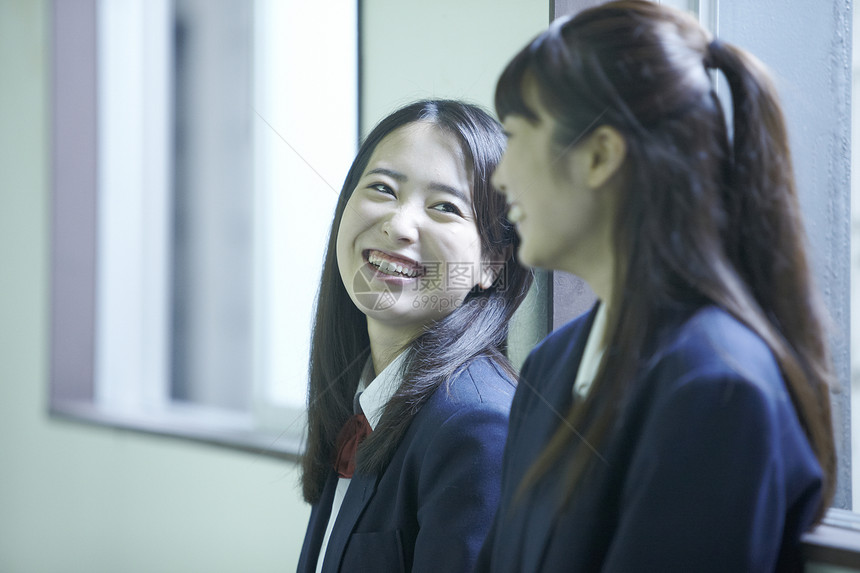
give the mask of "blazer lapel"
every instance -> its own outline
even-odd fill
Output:
[[[556,378],[558,383],[541,389],[540,406],[532,412],[528,424],[531,428],[527,435],[530,439],[519,441],[516,448],[520,455],[525,454],[529,460],[520,470],[522,476],[537,458],[568,413],[573,401],[573,386],[596,311],[596,305],[576,334],[575,339],[566,354],[557,357],[557,362],[564,362],[564,375]],[[517,523],[516,528],[523,532],[520,551],[521,571],[539,571],[542,560],[554,528],[561,495],[560,480],[548,479],[546,485],[534,486],[524,500],[515,506],[512,517]],[[545,376],[547,372],[537,372],[537,376]],[[514,543],[510,550],[516,551]]]
[[[367,475],[355,473],[349,485],[330,537],[323,566],[323,572],[335,572],[339,571],[348,539],[352,533],[358,520],[375,492],[379,477],[378,475]]]
[[[329,519],[333,499],[337,484],[336,474],[332,470],[327,480],[319,501],[313,506],[297,569],[298,573],[313,573],[316,569],[317,558]]]

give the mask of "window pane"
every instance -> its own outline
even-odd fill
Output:
[[[271,406],[304,409],[311,319],[327,236],[340,186],[357,147],[357,10],[355,2],[314,3],[267,0],[210,3],[205,0],[179,0],[175,3],[174,68],[175,139],[172,289],[172,398],[225,408],[265,410]]]
[[[253,5],[243,0],[211,2],[207,0],[176,0],[174,7],[174,129],[172,301],[171,397],[223,408],[247,409],[251,403],[253,255],[253,116],[251,112],[253,60]]]
[[[163,402],[168,371],[169,323],[168,303],[169,233],[169,43],[169,0],[126,0],[121,2],[101,2],[97,9],[98,63],[98,201],[95,376],[97,402],[112,408],[159,407]]]
[[[298,413],[304,410],[311,319],[326,241],[337,195],[357,145],[357,3],[343,0],[322,6],[296,1],[121,0],[99,4],[99,207],[97,393],[102,405],[156,411],[181,403],[252,415],[269,429],[302,428]]]
[[[255,81],[257,209],[257,313],[258,388],[262,401],[304,410],[310,333],[314,303],[333,212],[342,183],[356,150],[358,136],[357,99],[357,3],[346,1],[323,3],[258,0],[256,33],[257,71]],[[308,47],[313,46],[313,57],[309,57]]]

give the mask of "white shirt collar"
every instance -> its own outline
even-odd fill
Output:
[[[586,398],[599,368],[605,349],[603,345],[604,334],[606,327],[606,305],[601,302],[591,327],[573,388],[574,398]]]
[[[382,415],[385,406],[399,388],[402,382],[400,375],[402,367],[407,355],[405,350],[394,360],[377,376],[371,380],[373,373],[373,366],[372,359],[368,358],[357,389],[362,392],[358,400],[371,428],[375,429]]]

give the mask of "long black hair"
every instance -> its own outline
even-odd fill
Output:
[[[516,259],[517,235],[505,216],[505,200],[491,186],[490,177],[504,150],[505,139],[499,123],[477,106],[453,100],[426,100],[407,105],[382,120],[363,142],[345,180],[335,212],[321,278],[311,343],[307,446],[302,462],[303,495],[310,504],[318,500],[331,468],[335,439],[342,425],[352,413],[353,398],[370,349],[365,315],[352,302],[341,280],[336,255],[337,232],[348,201],[379,142],[396,129],[415,122],[425,122],[455,136],[460,143],[471,178],[472,203],[484,259],[503,263],[496,281],[489,289],[474,288],[460,306],[447,316],[428,326],[409,346],[403,373],[403,384],[387,404],[375,430],[360,446],[357,457],[357,469],[361,472],[380,472],[386,467],[415,414],[429,397],[459,369],[478,357],[489,357],[514,379],[514,372],[505,356],[509,320],[525,296],[532,279],[532,273],[519,265]]]
[[[610,126],[624,136],[627,151],[613,233],[615,258],[613,302],[608,315],[605,358],[587,400],[579,400],[524,479],[521,489],[532,485],[555,465],[574,438],[568,428],[578,428],[589,444],[602,445],[639,369],[652,352],[667,310],[678,311],[715,303],[757,333],[771,349],[779,365],[796,412],[825,474],[819,519],[831,502],[835,486],[835,460],[829,397],[833,373],[826,341],[824,309],[811,278],[784,119],[774,88],[764,67],[742,49],[713,40],[690,15],[643,0],[611,2],[557,21],[518,54],[507,67],[497,84],[496,109],[502,119],[511,114],[537,119],[524,100],[524,84],[535,82],[541,103],[556,122],[554,142],[560,154],[600,126]],[[733,140],[707,70],[720,70],[731,88]],[[570,465],[569,497],[595,456],[590,448],[579,448]]]

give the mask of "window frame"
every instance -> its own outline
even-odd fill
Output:
[[[99,63],[99,0],[77,0],[73,2],[54,2],[51,6],[52,37],[52,187],[50,377],[48,412],[58,419],[205,443],[297,462],[302,452],[304,428],[290,421],[297,416],[293,409],[260,399],[259,393],[269,391],[256,380],[250,409],[240,412],[172,400],[166,373],[155,390],[148,390],[143,376],[117,382],[122,369],[100,363],[98,336],[105,319],[99,316],[99,278],[100,238],[105,231],[100,215],[99,183],[116,174],[105,175],[105,160],[99,156],[99,139],[110,135],[100,123]],[[356,42],[355,71],[360,78],[360,42]],[[115,397],[108,408],[99,403],[106,393]],[[133,296],[122,301],[132,308],[142,303]],[[356,113],[360,114],[360,85],[356,82]],[[128,362],[143,362],[145,350]],[[167,179],[165,157],[155,163],[163,168]],[[357,135],[361,117],[356,117],[354,129]],[[166,369],[167,356],[161,356],[162,370]],[[356,26],[360,26],[360,14],[356,14]],[[126,406],[124,392],[131,396]],[[276,129],[266,122],[266,129]]]

